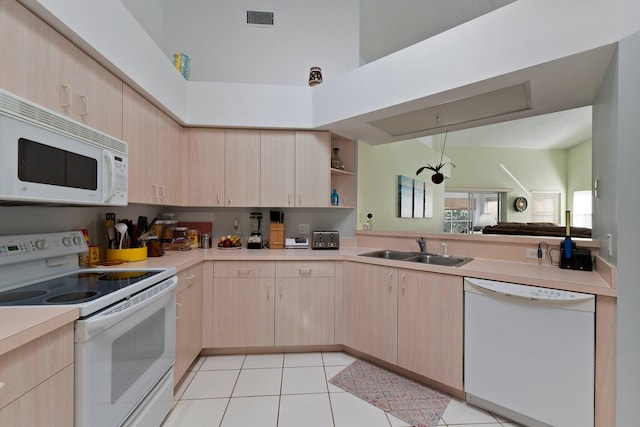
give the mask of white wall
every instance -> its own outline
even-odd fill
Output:
[[[593,107],[592,134],[592,174],[593,180],[598,182],[598,197],[593,200],[592,214],[593,218],[593,239],[599,239],[604,250],[599,253],[615,265],[617,261],[617,251],[615,247],[618,241],[617,218],[617,202],[620,198],[617,185],[618,157],[619,144],[618,139],[618,61],[619,53],[616,53],[611,63]],[[606,252],[606,234],[612,234],[614,245],[614,252],[610,255]]]
[[[177,52],[187,53],[191,59],[191,80],[195,81],[255,83],[265,84],[307,86],[310,66],[321,66],[325,82],[357,67],[359,63],[359,0],[326,0],[321,3],[311,0],[276,0],[239,2],[235,0],[165,0],[164,25],[164,42],[159,45],[170,59]],[[269,28],[245,25],[245,9],[274,12],[276,25]]]
[[[640,324],[640,288],[637,281],[640,276],[640,264],[638,260],[638,251],[640,239],[640,228],[638,224],[638,212],[640,212],[640,193],[637,186],[640,181],[640,171],[637,166],[640,156],[640,145],[637,140],[640,133],[640,83],[638,79],[640,72],[640,32],[619,42],[618,54],[617,95],[614,90],[611,99],[617,100],[617,115],[613,116],[612,127],[617,128],[617,133],[607,134],[608,139],[599,141],[600,148],[611,149],[616,160],[612,165],[602,163],[603,159],[598,159],[601,175],[615,180],[616,192],[611,220],[616,221],[616,249],[618,288],[617,354],[617,415],[616,426],[632,426],[638,424],[638,403],[640,399],[640,334],[637,329]]]
[[[411,108],[414,102],[431,105],[503,87],[507,82],[499,77],[615,42],[638,28],[638,23],[630,18],[640,10],[640,3],[634,0],[613,0],[609,2],[574,0],[520,0],[432,38],[358,68],[358,0],[330,0],[319,5],[308,0],[291,1],[281,0],[241,3],[247,6],[272,7],[284,17],[284,31],[273,29],[271,36],[255,37],[255,33],[239,27],[228,28],[238,34],[217,33],[217,29],[234,25],[235,18],[218,24],[214,6],[235,8],[233,0],[210,2],[191,0],[200,8],[207,27],[200,35],[189,31],[179,8],[185,8],[186,2],[172,0],[166,6],[179,9],[165,14],[165,31],[184,31],[183,40],[165,48],[169,54],[184,48],[187,38],[194,38],[202,43],[191,53],[194,79],[198,78],[203,61],[216,68],[218,84],[227,84],[228,78],[237,85],[251,86],[259,73],[265,73],[261,83],[282,87],[286,85],[305,86],[309,67],[314,64],[323,67],[325,83],[313,88],[311,100],[310,116],[296,127],[330,126],[340,131],[340,121],[347,121],[353,133],[356,126],[363,135],[372,131],[362,116],[381,110]],[[81,46],[89,45],[104,58],[114,72],[123,74],[141,90],[157,101],[182,122],[190,123],[185,107],[193,102],[185,96],[187,85],[172,66],[167,53],[158,48],[121,2],[93,0],[21,0],[62,30]],[[239,97],[213,97],[209,102],[238,113],[228,115],[227,127],[244,126],[250,111],[260,123],[268,122],[272,111],[281,106],[276,95],[268,98],[244,96],[250,90],[242,90]],[[274,41],[278,42],[272,62],[266,63],[261,48]],[[306,26],[289,24],[303,18],[312,20]],[[352,68],[347,63],[349,49],[353,49]],[[216,116],[209,115],[207,120],[218,125]],[[292,111],[286,108],[281,115],[286,116]],[[556,104],[563,105],[561,97],[557,96]],[[284,10],[293,10],[293,19]],[[207,112],[202,107],[200,120]]]
[[[150,0],[121,0],[123,4],[136,19],[153,40],[161,47],[164,43],[164,1]]]

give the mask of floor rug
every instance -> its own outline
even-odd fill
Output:
[[[329,380],[330,383],[358,397],[408,423],[415,427],[436,427],[450,401],[450,396],[434,390],[414,381],[388,371],[384,369],[360,360],[357,360]]]

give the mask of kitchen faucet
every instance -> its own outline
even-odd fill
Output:
[[[416,240],[417,244],[418,243],[420,250],[421,253],[426,253],[426,241],[424,237],[418,237]]]

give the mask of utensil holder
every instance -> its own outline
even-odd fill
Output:
[[[139,261],[147,259],[147,247],[142,247],[140,248],[118,249],[107,249],[106,254],[106,259],[109,261],[117,260],[130,261]]]

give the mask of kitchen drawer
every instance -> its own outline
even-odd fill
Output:
[[[69,365],[73,363],[74,347],[74,327],[71,323],[0,356],[0,382],[4,383],[0,395],[0,409],[32,389]]]
[[[276,277],[334,277],[335,273],[335,262],[331,261],[285,261],[276,263]]]
[[[228,278],[273,278],[275,275],[275,262],[265,261],[216,261],[214,264],[214,277],[219,278],[225,277]]]
[[[73,397],[74,389],[74,365],[71,364],[55,375],[35,387],[0,410],[0,426],[23,427],[43,426],[52,427],[68,427],[73,425],[74,411]]]
[[[196,283],[202,282],[203,278],[203,263],[199,263],[195,265],[180,271],[179,271],[177,275],[178,277],[177,294],[187,289]]]

